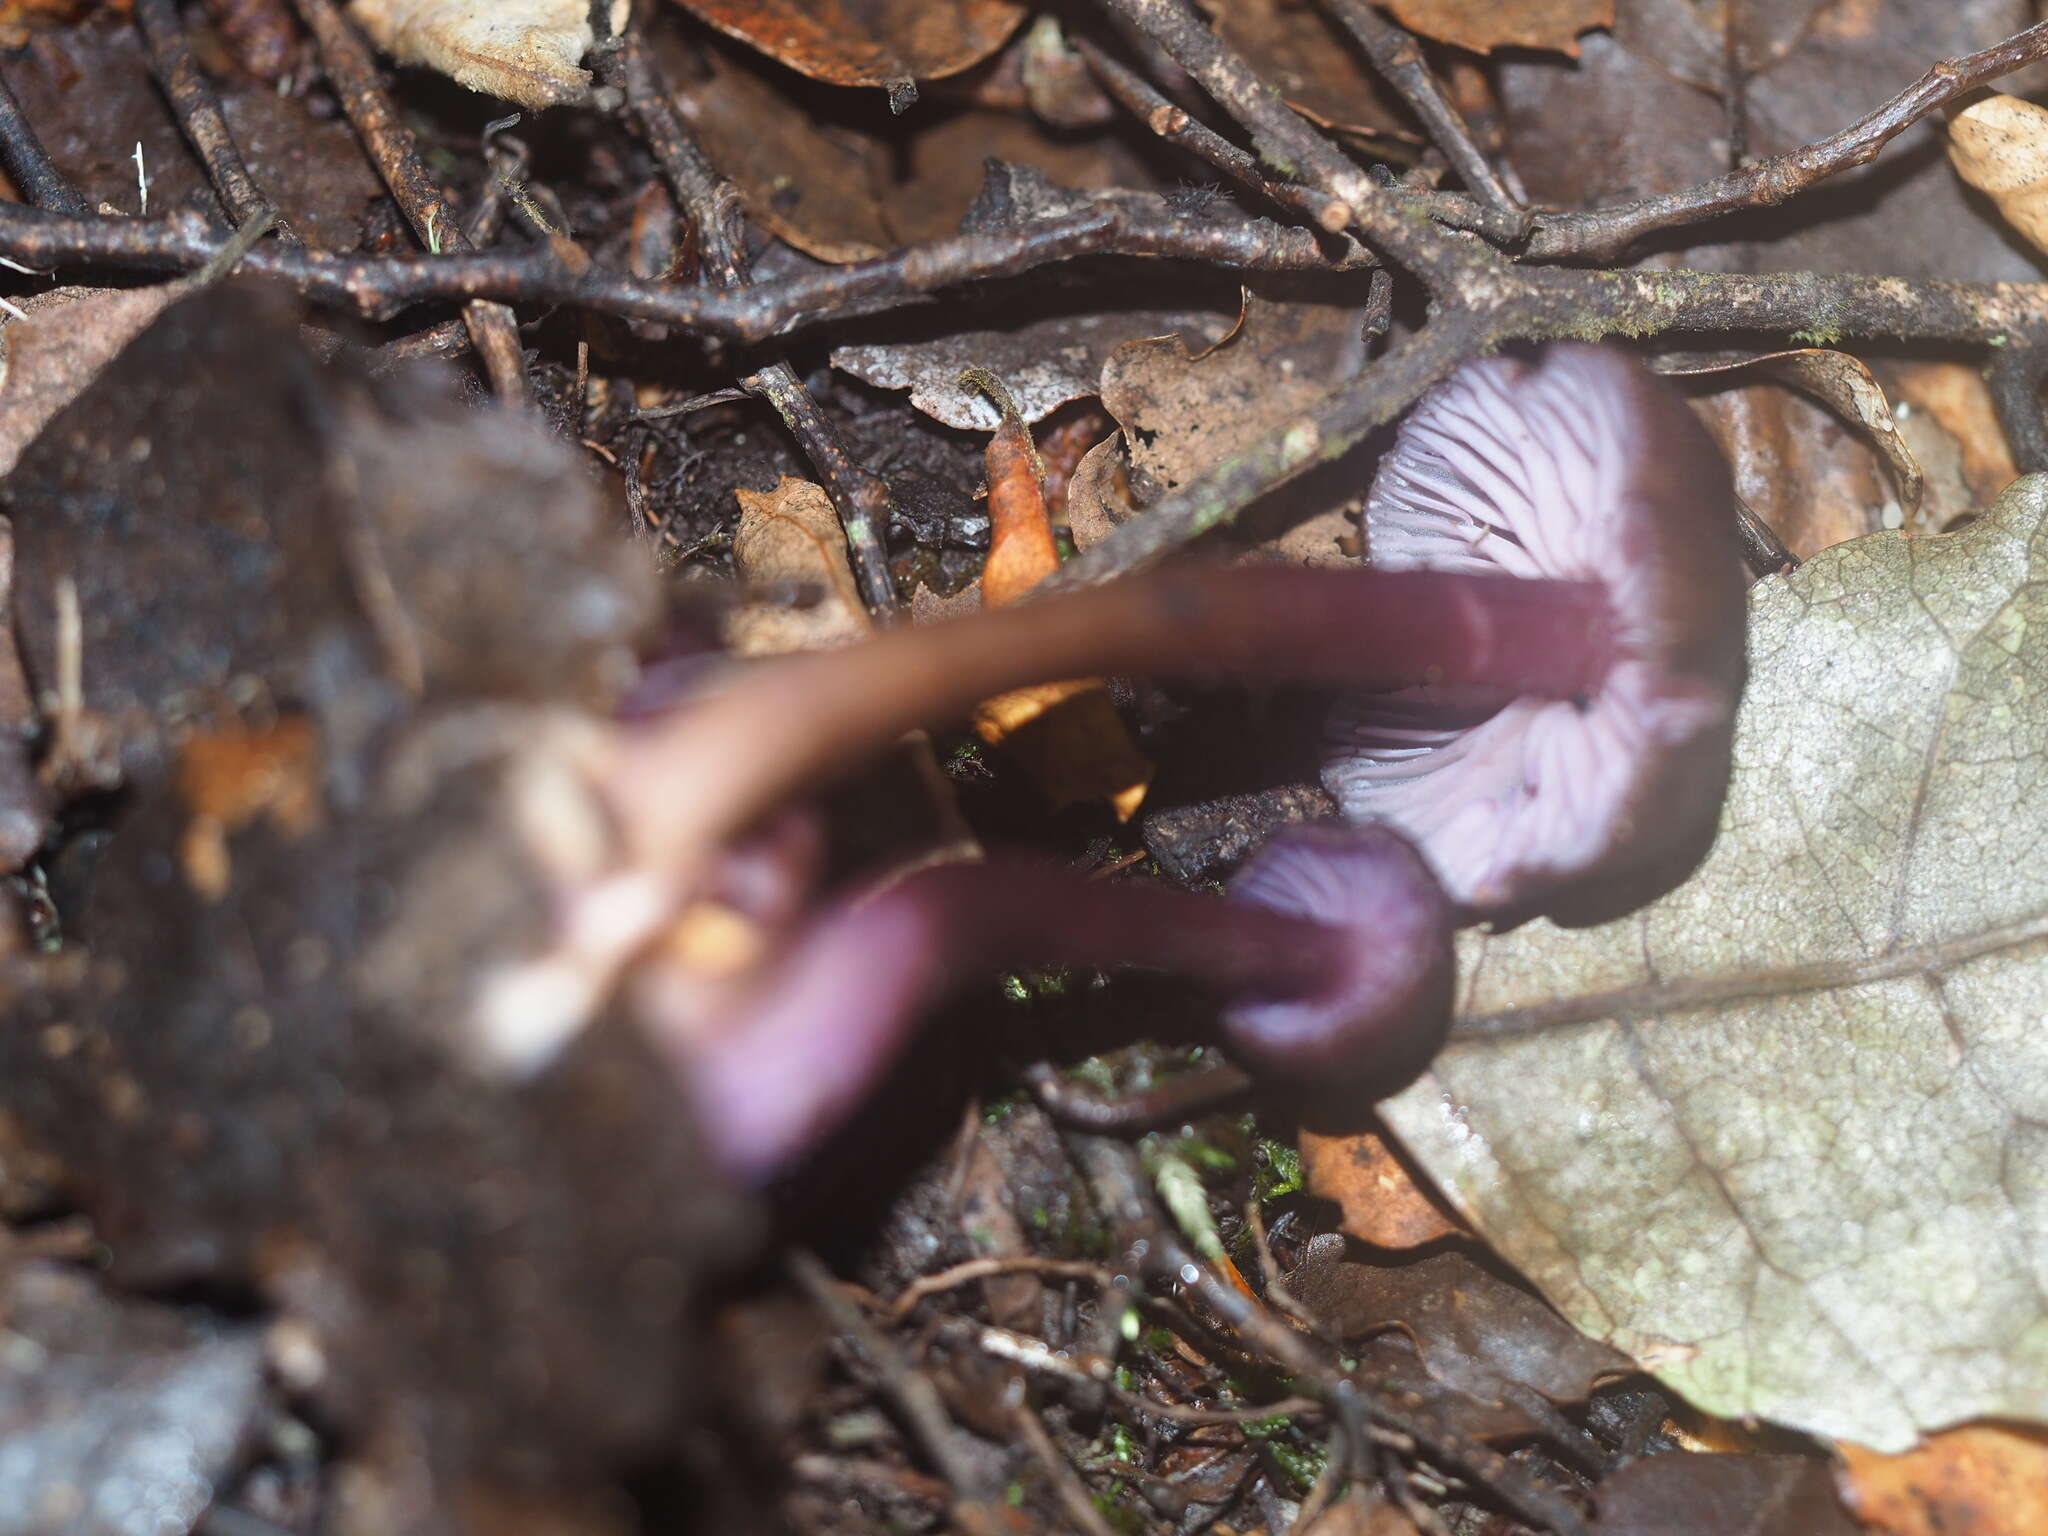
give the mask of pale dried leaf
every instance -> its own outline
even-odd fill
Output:
[[[965,331],[918,341],[842,346],[830,353],[831,365],[881,389],[909,389],[913,406],[949,426],[975,431],[993,431],[1001,414],[982,392],[960,386],[962,370],[979,366],[1001,377],[1012,393],[1023,421],[1034,424],[1065,403],[1096,394],[1105,360],[1122,344],[1135,338],[1158,337],[1185,329],[1194,334],[1220,335],[1227,321],[1186,311],[1123,311],[1061,315],[1002,330]]]
[[[380,47],[400,62],[433,67],[468,88],[536,110],[585,98],[590,75],[578,65],[593,40],[585,0],[352,0],[351,13]]]
[[[2048,1417],[2048,1037],[2038,1027],[2048,951],[2048,701],[2038,684],[2048,666],[2048,479],[2032,477],[1958,533],[1917,540],[1884,533],[1836,547],[1752,592],[1752,678],[1719,844],[1689,884],[1627,920],[1570,933],[1537,923],[1508,935],[1469,935],[1462,952],[1461,1035],[1416,1087],[1381,1107],[1387,1123],[1482,1234],[1584,1329],[1619,1346],[1712,1414],[1762,1417],[1886,1450],[1904,1449],[1925,1429],[1979,1416]]]
[[[2012,95],[1993,95],[1960,112],[1950,125],[1950,160],[1964,181],[1991,197],[2008,224],[2038,248],[2048,251],[2048,109]]]
[[[816,484],[784,475],[772,491],[764,493],[742,488],[734,492],[742,511],[733,542],[733,562],[751,594],[726,620],[726,640],[732,651],[749,658],[846,644],[866,637],[871,627],[851,572],[839,519],[825,491]]]

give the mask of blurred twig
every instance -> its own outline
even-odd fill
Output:
[[[330,0],[292,0],[296,10],[316,40],[324,69],[387,188],[422,242],[434,256],[465,254],[471,249],[458,212],[422,163],[413,134],[400,120],[381,84],[368,46]],[[523,355],[513,312],[502,302],[472,301],[464,313],[471,337],[495,393],[510,404],[527,398]]]

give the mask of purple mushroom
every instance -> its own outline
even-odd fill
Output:
[[[1343,1079],[1368,1099],[1396,1090],[1427,1065],[1448,1026],[1452,969],[1452,909],[1432,875],[1407,842],[1383,828],[1301,828],[1276,838],[1245,865],[1224,900],[1146,881],[1097,881],[1038,859],[1010,857],[924,869],[869,897],[839,902],[823,913],[706,1027],[662,1031],[713,1143],[735,1171],[758,1179],[784,1166],[852,1108],[930,1007],[961,986],[1020,964],[1154,968],[1204,983],[1223,996],[1225,1038],[1248,1063],[1289,1075]]]
[[[722,981],[715,1008],[675,1009],[643,964],[636,983],[640,1014],[675,1062],[726,1160],[755,1178],[785,1166],[849,1111],[934,1001],[960,983],[1011,964],[1142,965],[1204,981],[1222,996],[1226,1038],[1250,1063],[1375,1095],[1397,1088],[1428,1061],[1448,1022],[1454,918],[1595,920],[1649,899],[1685,876],[1711,840],[1729,764],[1730,730],[1743,676],[1743,586],[1725,466],[1680,399],[1621,355],[1577,345],[1471,364],[1419,405],[1381,469],[1368,516],[1375,570],[1340,572],[1273,567],[1172,570],[761,665],[667,721],[621,730],[604,774],[616,821],[641,880],[667,882],[669,911],[704,893],[721,848],[823,774],[991,694],[1047,678],[1136,672],[1322,683],[1377,690],[1352,705],[1328,782],[1362,828],[1294,830],[1249,861],[1223,900],[1137,882],[1097,884],[1040,863],[1010,859],[930,869],[780,932],[753,968]]]
[[[1603,584],[1611,617],[1612,667],[1583,697],[1544,697],[1481,686],[1421,687],[1358,695],[1334,713],[1324,780],[1350,818],[1387,820],[1415,840],[1455,898],[1471,913],[1505,926],[1539,914],[1573,925],[1605,921],[1672,889],[1696,866],[1712,842],[1729,770],[1734,715],[1745,676],[1743,579],[1728,468],[1679,394],[1620,352],[1582,344],[1554,344],[1530,356],[1498,356],[1469,364],[1424,398],[1403,425],[1373,484],[1365,519],[1370,564],[1381,571],[1491,574]]]

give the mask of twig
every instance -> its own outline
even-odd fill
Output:
[[[1067,1075],[1047,1061],[1026,1066],[1023,1075],[1035,1098],[1053,1119],[1074,1128],[1099,1133],[1133,1132],[1187,1119],[1215,1108],[1218,1104],[1251,1088],[1252,1079],[1238,1067],[1223,1063],[1175,1077],[1144,1091],[1110,1097]]]
[[[821,476],[839,517],[864,604],[876,615],[893,615],[897,596],[888,563],[886,535],[892,511],[886,482],[857,462],[792,368],[778,359],[741,380],[741,387],[769,401]],[[722,288],[743,292],[751,283],[742,237],[743,216],[738,191],[717,172],[682,126],[653,62],[631,34],[622,40],[618,74],[629,106],[675,191],[680,209],[694,225],[701,257]]]
[[[1085,1536],[1117,1536],[1094,1504],[1087,1489],[1069,1461],[1061,1453],[1028,1402],[1019,1402],[1011,1409],[1010,1420],[1017,1438],[1039,1463],[1051,1482],[1068,1521]]]
[[[176,0],[134,0],[134,13],[148,53],[150,68],[171,106],[180,128],[199,156],[214,190],[233,225],[245,227],[267,214],[277,222],[277,210],[254,181],[235,142],[214,89],[194,59],[177,10]],[[296,245],[296,238],[281,221],[275,224],[280,240]]]
[[[798,1285],[819,1307],[834,1330],[875,1372],[877,1383],[932,1466],[944,1477],[958,1499],[980,1499],[994,1492],[986,1478],[964,1448],[933,1383],[905,1360],[892,1342],[873,1326],[814,1255],[800,1249],[787,1254],[787,1268]]]
[[[464,254],[470,250],[459,215],[420,159],[414,137],[399,119],[380,83],[369,48],[329,0],[292,0],[297,12],[317,41],[324,70],[398,207],[432,254]],[[509,404],[527,399],[523,356],[514,315],[503,303],[472,301],[463,316],[495,393]]]
[[[1520,1518],[1566,1536],[1586,1536],[1586,1521],[1563,1497],[1537,1482],[1525,1469],[1462,1432],[1420,1396],[1403,1390],[1364,1393],[1309,1341],[1197,1259],[1155,1207],[1135,1148],[1105,1138],[1075,1135],[1071,1139],[1098,1206],[1127,1232],[1143,1233],[1143,1241],[1126,1253],[1125,1264],[1152,1279],[1183,1287],[1235,1330],[1245,1341],[1294,1377],[1301,1387],[1316,1394],[1330,1411],[1346,1416],[1361,1409],[1372,1420],[1411,1438],[1434,1458],[1457,1467],[1487,1487]]]
[[[1171,101],[1089,39],[1077,36],[1071,41],[1098,80],[1113,97],[1161,139],[1187,149],[1219,171],[1278,206],[1298,210],[1328,232],[1342,231],[1352,212],[1346,204],[1317,189],[1295,182],[1270,180],[1261,171],[1257,160]]]
[[[1769,523],[1738,496],[1735,502],[1738,535],[1745,563],[1753,575],[1760,577],[1782,573],[1795,568],[1802,562],[1792,553]]]
[[[1827,178],[1872,160],[1889,141],[1925,116],[1982,85],[2048,55],[2048,22],[2040,22],[1989,48],[1967,56],[1938,62],[1911,86],[1836,134],[1789,152],[1767,158],[1686,189],[1611,208],[1540,216],[1524,253],[1529,260],[1605,261],[1616,258],[1649,233],[1690,225],[1740,209],[1775,206]]]
[[[1414,38],[1379,14],[1363,0],[1324,0],[1333,15],[1357,39],[1382,77],[1402,96],[1454,170],[1474,195],[1492,208],[1514,211],[1518,204],[1477,145],[1466,122],[1448,98]]]
[[[2048,470],[2048,415],[2044,415],[2041,388],[2044,377],[2048,377],[2048,347],[2038,342],[2032,345],[2011,345],[1996,352],[1986,377],[1992,400],[2006,434],[2016,467],[2024,474]]]
[[[84,215],[92,211],[84,196],[55,165],[25,117],[18,99],[4,78],[0,76],[0,158],[19,189],[38,208],[58,213]]]
[[[921,1277],[907,1285],[889,1305],[887,1315],[892,1322],[901,1322],[921,1302],[929,1297],[984,1278],[1015,1273],[1042,1274],[1058,1277],[1091,1280],[1099,1286],[1109,1286],[1112,1277],[1099,1264],[1044,1258],[1028,1255],[970,1259],[934,1274]]]
[[[1245,271],[1340,271],[1322,252],[1313,233],[1264,220],[1192,224],[1162,210],[1154,215],[1107,203],[1071,216],[916,245],[872,261],[798,275],[738,291],[658,284],[596,267],[572,268],[548,250],[446,257],[338,257],[277,250],[253,251],[245,269],[278,278],[314,302],[345,307],[373,319],[391,319],[416,304],[487,297],[525,303],[572,304],[742,342],[755,342],[828,321],[904,307],[957,284],[1011,277],[1047,264],[1103,255],[1165,258]],[[216,254],[225,238],[202,220],[176,213],[162,220],[52,213],[0,201],[0,253],[31,266],[174,272],[194,270]]]

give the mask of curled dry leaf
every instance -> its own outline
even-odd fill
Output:
[[[956,74],[989,56],[1006,41],[1025,15],[1025,7],[1010,0],[678,0],[690,13],[800,73],[836,85],[885,87],[898,111],[915,99],[915,81]]]
[[[1913,526],[1925,492],[1922,468],[1900,431],[1891,403],[1867,366],[1849,353],[1809,348],[1767,354],[1733,362],[1691,366],[1665,370],[1673,377],[1722,379],[1758,374],[1798,389],[1818,399],[1859,430],[1886,463],[1897,491],[1897,517],[1884,520],[1885,527]]]
[[[1155,769],[1135,746],[1099,678],[1079,678],[1028,686],[987,699],[975,710],[975,726],[984,741],[1015,753],[1055,805],[1107,799],[1120,820],[1128,820],[1142,804]],[[991,545],[980,584],[984,604],[996,608],[1017,601],[1058,568],[1058,554],[1046,508],[1036,453],[1028,430],[1002,388],[985,373],[969,375],[1006,404],[987,451]]]
[[[1502,46],[1557,51],[1576,56],[1578,34],[1614,24],[1615,0],[1389,0],[1387,7],[1401,24],[1423,36],[1483,53]]]
[[[1709,1413],[1766,1418],[1897,1452],[1926,1429],[1978,1416],[2048,1419],[2048,1322],[2038,1278],[2048,1257],[2048,1183],[2039,1178],[2048,1114],[2048,1050],[2038,1024],[2048,920],[2048,869],[2036,855],[2048,757],[2048,626],[2041,575],[2048,558],[2048,478],[2030,477],[1957,533],[1915,540],[1884,533],[1841,545],[1751,592],[1752,678],[1734,744],[1735,770],[1717,845],[1690,883],[1628,919],[1569,933],[1541,923],[1463,943],[1459,1034],[1415,1088],[1381,1106],[1383,1118],[1463,1214],[1578,1325],[1618,1345]]]
[[[185,286],[178,283],[127,289],[58,288],[14,303],[21,315],[0,321],[0,474],[5,474],[50,418],[82,390]]]
[[[2011,95],[1994,94],[1964,110],[1950,124],[1949,158],[1962,179],[1991,198],[2008,224],[2040,250],[2048,250],[2048,109]]]
[[[1883,1536],[2031,1536],[2048,1529],[2048,1443],[2039,1432],[1998,1425],[1968,1425],[1938,1433],[1903,1455],[1885,1456],[1850,1443],[1837,1446],[1842,1462],[1836,1478],[1843,1500],[1865,1526]]]
[[[535,110],[582,99],[588,91],[589,74],[578,65],[592,42],[588,5],[579,0],[352,0],[351,13],[381,48],[403,63],[431,66],[472,90],[502,98]]]
[[[871,626],[851,571],[837,514],[826,492],[817,484],[785,475],[771,492],[736,489],[741,512],[733,543],[734,562],[752,597],[733,611],[726,623],[727,645],[740,656],[764,656],[849,643],[870,634]]]

